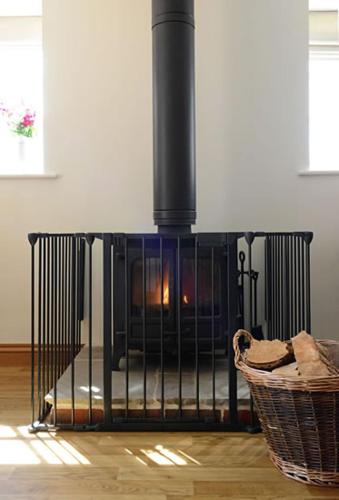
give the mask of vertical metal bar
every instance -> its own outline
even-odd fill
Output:
[[[283,275],[282,266],[283,258],[282,254],[281,235],[278,235],[278,280],[279,286],[278,284],[279,304],[279,339],[282,340],[283,338],[283,295],[282,291]]]
[[[63,264],[62,273],[62,342],[63,346],[62,351],[62,371],[64,372],[67,366],[66,363],[66,293],[67,289],[66,286],[67,282],[66,280],[67,276],[66,265],[66,237],[63,237],[62,248],[62,260]]]
[[[305,330],[305,317],[306,315],[305,298],[305,250],[306,252],[304,239],[300,238],[301,242],[301,316],[302,320],[301,327],[302,330]]]
[[[47,237],[47,253],[48,257],[47,270],[47,326],[46,324],[47,332],[47,358],[48,362],[47,379],[48,390],[50,390],[52,386],[52,372],[51,349],[51,291],[51,245],[50,243],[51,239],[49,235]]]
[[[276,316],[275,293],[275,240],[274,235],[271,235],[270,240],[270,272],[271,294],[271,339],[275,339],[276,323]]]
[[[278,273],[277,266],[277,236],[273,234],[273,263],[272,268],[273,294],[274,300],[273,304],[274,310],[274,324],[273,339],[277,338],[279,337],[278,332],[278,281],[277,277]]]
[[[58,237],[57,244],[58,242],[57,255],[57,281],[58,295],[57,314],[58,318],[57,322],[58,326],[57,333],[57,375],[59,379],[61,372],[61,349],[62,345],[61,340],[61,274],[62,276],[61,267],[61,237]]]
[[[280,265],[281,269],[281,339],[284,340],[285,338],[285,321],[286,317],[285,292],[285,271],[286,273],[285,264],[285,250],[284,241],[284,237],[283,233],[280,237],[281,257],[281,261]]]
[[[31,409],[32,427],[35,422],[35,247],[36,239],[35,235],[29,235],[29,239],[31,246]]]
[[[55,237],[51,235],[51,385],[53,389],[53,422],[54,426],[56,425],[55,408],[56,399],[55,394],[55,374],[54,376],[55,368],[55,354],[56,344],[55,333],[56,329],[55,318],[55,298],[56,292],[55,273],[54,269],[55,265]]]
[[[85,249],[86,247],[84,237],[79,235],[78,240],[78,282],[77,291],[78,297],[77,301],[78,311],[78,318],[77,341],[77,354],[81,349],[82,327],[82,322],[84,318],[84,309],[85,275]]]
[[[85,245],[82,236],[79,240],[79,286],[78,291],[79,289],[78,305],[79,303],[78,324],[78,353],[81,349],[82,329],[82,324],[84,313],[84,279],[85,267],[84,269],[85,263],[84,261],[85,257]]]
[[[293,328],[294,320],[294,257],[293,253],[294,249],[293,242],[293,235],[291,232],[290,237],[290,247],[289,251],[290,259],[290,336],[291,338],[294,334],[294,326]]]
[[[41,324],[42,320],[41,315],[42,317],[42,301],[41,297],[42,281],[42,241],[39,237],[38,246],[38,353],[37,357],[38,373],[37,386],[38,384],[38,409],[39,421],[42,417],[42,413],[41,398],[42,398],[41,383],[42,368],[41,363],[41,337],[42,331],[41,333],[42,326]]]
[[[142,237],[142,291],[142,330],[143,352],[143,406],[144,416],[146,419],[147,411],[147,350],[146,327],[146,267],[145,244],[145,239],[146,238]]]
[[[176,282],[177,288],[177,322],[178,344],[178,387],[179,409],[179,418],[182,419],[182,342],[181,319],[181,240],[179,235],[177,238],[177,253],[176,274],[177,278]]]
[[[64,323],[64,312],[63,308],[64,296],[64,272],[63,265],[64,267],[63,254],[63,250],[64,238],[62,235],[59,239],[59,268],[58,272],[60,276],[59,285],[60,285],[59,298],[59,310],[60,320],[59,325],[60,335],[59,358],[59,377],[63,373],[64,369],[64,331],[63,327]]]
[[[293,235],[293,291],[293,335],[296,335],[298,333],[297,316],[297,296],[298,298],[297,289],[297,239],[296,235]]]
[[[239,298],[240,304],[240,312],[241,316],[240,323],[239,327],[244,328],[245,326],[245,278],[244,280],[245,274],[245,261],[246,257],[244,252],[242,250],[239,255],[240,265],[240,294]]]
[[[249,327],[250,325],[249,331],[252,332],[253,324],[253,298],[252,277],[252,242],[248,242],[248,269],[249,289]]]
[[[258,325],[258,315],[257,317],[258,309],[258,296],[257,298],[258,290],[258,274],[257,272],[253,272],[253,294],[254,298],[253,303],[253,311],[254,325]]]
[[[294,239],[294,251],[293,249],[294,254],[293,258],[294,262],[294,275],[293,279],[294,283],[294,335],[298,333],[298,255],[297,251],[298,239],[296,235],[294,233],[293,241]]]
[[[46,340],[47,344],[46,349],[46,360],[47,358],[46,376],[47,392],[51,391],[53,387],[53,362],[52,355],[53,349],[52,342],[52,323],[51,306],[52,302],[51,297],[51,239],[50,235],[46,235],[46,253],[47,257],[46,268]]]
[[[215,250],[213,246],[211,249],[211,322],[212,344],[212,398],[213,404],[212,402],[213,414],[214,418],[216,418],[216,383],[215,379],[216,375],[215,358],[215,288],[215,281],[214,277],[215,269]]]
[[[81,314],[80,319],[83,320],[84,318],[84,311],[85,289],[85,278],[86,256],[86,241],[84,237],[82,237],[80,241],[81,241],[81,278],[80,282],[81,290],[80,311]],[[81,345],[81,336],[80,338],[80,347]]]
[[[294,334],[293,330],[294,316],[294,266],[293,245],[293,235],[291,232],[290,237],[290,246],[289,250],[290,260],[290,336],[291,338]]]
[[[129,271],[128,267],[129,263],[129,256],[128,239],[126,236],[125,241],[125,418],[128,419],[129,413],[129,315]]]
[[[77,278],[76,279],[76,298],[77,317],[76,328],[75,349],[76,355],[79,351],[79,340],[80,318],[80,277],[81,273],[80,268],[81,257],[80,252],[80,239],[77,235],[76,238],[76,262],[77,260],[76,269],[77,269],[76,274]]]
[[[298,331],[301,331],[302,328],[301,305],[302,296],[301,291],[301,245],[300,238],[299,235],[297,240],[298,242],[297,250],[298,260],[298,312]]]
[[[194,281],[195,285],[195,314],[194,318],[195,322],[195,368],[196,390],[196,413],[198,420],[200,417],[200,375],[199,342],[198,317],[199,311],[199,294],[198,271],[198,236],[196,235],[194,240],[195,244],[194,261],[194,271],[195,276]]]
[[[278,294],[278,337],[281,341],[282,337],[282,327],[281,322],[282,318],[281,309],[281,280],[282,276],[281,267],[281,239],[279,234],[277,237],[278,252],[277,257],[278,255],[278,290],[277,288]]]
[[[70,332],[71,336],[71,390],[71,418],[72,426],[76,425],[75,424],[75,379],[75,352],[76,332],[77,318],[76,295],[76,271],[77,253],[76,236],[73,234],[71,242],[71,328]]]
[[[45,397],[46,395],[46,238],[44,237],[42,241],[42,269],[43,273],[42,276],[42,411],[45,415],[46,405]]]
[[[68,343],[69,335],[69,237],[67,236],[65,240],[65,357],[64,362],[65,370],[68,366],[69,362],[69,341]]]
[[[273,321],[273,286],[272,255],[272,240],[271,235],[267,235],[267,284],[266,288],[267,298],[267,306],[268,328],[268,339],[272,339],[273,337],[274,324]]]
[[[75,270],[76,268],[75,277],[75,298],[76,318],[75,327],[74,350],[74,357],[75,357],[78,351],[78,334],[79,322],[78,324],[79,316],[79,262],[79,240],[76,234],[75,237]]]
[[[161,365],[160,367],[161,371],[161,414],[163,421],[166,417],[165,412],[165,390],[164,367],[164,302],[163,304],[164,296],[164,268],[163,241],[163,237],[159,234],[160,252],[160,284],[161,290],[160,313],[160,337],[161,359],[160,361]],[[168,300],[171,300],[170,295]]]
[[[76,303],[77,315],[76,330],[75,345],[75,349],[76,355],[79,351],[79,331],[81,322],[80,321],[80,273],[81,275],[80,266],[81,257],[80,252],[80,239],[77,235],[76,240],[76,258],[77,262],[76,267]]]
[[[67,312],[67,238],[65,235],[62,239],[62,291],[61,295],[62,299],[62,347],[61,358],[62,374],[66,370],[67,366],[66,360],[67,354],[66,338],[67,336],[67,320],[66,316]]]
[[[288,238],[289,240],[289,274],[289,337],[290,339],[293,335],[293,246],[292,248],[293,240],[293,236],[290,234]]]
[[[274,264],[275,260],[275,240],[274,235],[271,235],[270,242],[270,272],[271,294],[271,339],[274,339],[275,335],[276,324],[275,309],[275,268]]]
[[[283,234],[281,237],[281,242],[282,264],[281,263],[282,270],[282,337],[284,341],[286,339],[285,334],[287,331],[287,317],[286,313],[287,309],[286,299],[287,295],[286,287],[287,283],[286,256],[286,251],[285,240],[286,236]]]
[[[274,272],[275,276],[275,303],[276,321],[276,325],[274,338],[279,338],[279,257],[278,259],[279,254],[278,235],[275,235],[275,268]]]
[[[267,234],[265,237],[265,249],[264,253],[265,265],[265,315],[267,326],[267,338],[270,339],[271,337],[270,314],[269,305],[270,307],[269,300],[269,294],[270,296],[269,289],[269,237]]]
[[[289,238],[286,234],[284,238],[285,268],[285,297],[284,320],[284,340],[288,340],[290,337],[289,325],[290,311],[289,305],[290,297],[289,293],[290,285],[289,275],[290,271],[289,252]]]
[[[246,238],[248,246],[248,267],[249,289],[249,315],[250,331],[252,334],[253,326],[253,282],[252,259],[252,246],[254,239],[254,234],[248,234]],[[254,408],[252,394],[250,397],[250,406],[251,422],[251,426],[254,427]]]
[[[68,298],[68,316],[67,325],[68,323],[67,330],[67,346],[68,344],[67,353],[67,364],[69,365],[71,362],[71,358],[72,350],[71,352],[72,336],[72,274],[73,276],[72,267],[72,258],[73,238],[69,236],[68,241]]]
[[[58,319],[58,293],[59,289],[58,276],[58,238],[55,236],[52,241],[53,247],[53,263],[54,295],[53,313],[54,319],[54,337],[53,344],[54,342],[53,357],[53,377],[54,399],[54,425],[56,426],[57,421],[58,401],[58,389],[57,385],[58,377],[58,352],[59,348],[58,333],[59,324]]]
[[[233,337],[238,328],[237,317],[237,307],[238,277],[237,258],[238,252],[237,237],[231,234],[227,234],[227,306],[228,328],[228,362],[229,406],[229,423],[235,428],[239,425],[237,393],[237,374],[234,362]]]
[[[88,235],[87,240],[89,248],[89,254],[88,277],[88,323],[89,345],[89,362],[88,369],[89,391],[89,423],[91,426],[93,422],[92,401],[92,395],[93,361],[93,339],[92,341],[93,333],[93,276],[92,264],[93,262],[93,244],[94,238]]]
[[[104,351],[103,356],[104,364],[103,362],[104,400],[104,422],[106,425],[111,423],[112,415],[111,407],[112,393],[112,309],[112,234],[106,233],[103,237],[103,319],[103,347]]]
[[[51,363],[50,382],[51,386],[53,389],[53,397],[55,401],[54,386],[54,368],[55,358],[54,354],[55,344],[55,317],[54,313],[55,301],[55,286],[54,263],[54,257],[55,259],[54,250],[54,237],[50,235],[50,245],[51,249],[50,262],[51,295],[50,320],[51,326],[50,337],[51,341],[50,348],[50,365]],[[55,425],[55,416],[53,412],[53,421]],[[53,407],[55,402],[53,401]]]
[[[276,253],[277,262],[276,271],[277,293],[277,329],[276,338],[282,339],[281,338],[281,294],[280,296],[281,288],[281,276],[280,265],[281,267],[280,260],[280,237],[278,234],[276,237]]]
[[[279,338],[281,341],[282,337],[282,284],[282,279],[281,264],[282,260],[281,249],[281,236],[279,235],[277,236],[278,244],[278,316],[279,320],[278,321],[278,326]]]
[[[306,331],[311,334],[311,304],[310,285],[311,287],[310,280],[310,242],[306,241]]]

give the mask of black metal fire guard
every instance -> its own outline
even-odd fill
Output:
[[[310,293],[310,246],[313,235],[309,232],[273,233],[250,232],[246,233],[150,234],[85,233],[63,234],[31,233],[29,237],[31,259],[32,431],[54,427],[77,430],[255,430],[257,422],[247,386],[235,370],[232,343],[232,337],[238,328],[245,327],[257,338],[288,339],[302,329],[311,330]]]

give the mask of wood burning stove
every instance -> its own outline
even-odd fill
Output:
[[[126,324],[129,329],[129,348],[160,353],[160,336],[163,335],[164,351],[168,353],[177,353],[179,334],[182,353],[195,352],[195,337],[199,337],[199,350],[209,352],[214,349],[226,350],[228,325],[227,320],[227,261],[226,236],[202,234],[198,235],[186,234],[175,236],[168,234],[159,235],[124,235],[121,240],[123,246],[114,250],[114,315],[115,319],[114,340],[113,369],[118,369],[120,359],[126,351]],[[232,258],[236,263],[236,255]]]
[[[195,128],[194,20],[194,0],[152,0],[153,53],[154,169],[154,219],[160,234],[153,237],[126,235],[124,252],[118,249],[114,253],[114,263],[116,270],[114,281],[114,313],[115,317],[113,369],[118,369],[120,357],[126,352],[126,330],[130,331],[129,348],[159,353],[159,338],[162,331],[165,352],[175,352],[180,348],[184,353],[194,351],[194,338],[199,337],[201,349],[211,351],[219,348],[225,351],[227,332],[227,298],[225,293],[227,278],[227,253],[224,245],[214,243],[222,241],[222,235],[191,235],[191,225],[196,221]],[[127,309],[122,307],[123,301],[127,301]]]

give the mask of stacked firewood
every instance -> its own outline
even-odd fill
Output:
[[[315,376],[320,377],[339,375],[338,352],[332,352],[317,341],[306,332],[302,331],[288,342],[279,340],[252,340],[250,347],[246,349],[244,358],[246,363],[253,368],[272,371],[272,373],[283,376],[304,377],[311,377]]]

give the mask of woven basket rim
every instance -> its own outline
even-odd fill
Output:
[[[319,376],[311,376],[307,377],[303,376],[297,376],[299,377],[274,374],[272,372],[250,367],[243,360],[243,356],[238,347],[238,341],[241,336],[247,336],[250,335],[247,331],[245,335],[243,330],[239,330],[234,337],[235,363],[236,367],[240,370],[248,382],[274,388],[283,388],[291,390],[312,391],[323,391],[328,392],[339,391],[339,375]],[[339,341],[327,339],[316,340],[325,346],[339,344]]]

